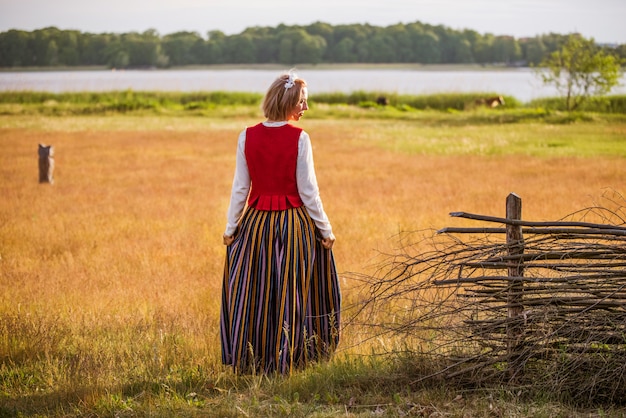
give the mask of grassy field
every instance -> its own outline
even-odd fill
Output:
[[[407,95],[374,91],[355,91],[350,93],[315,93],[309,97],[317,118],[351,118],[420,120],[432,123],[467,123],[469,119],[474,123],[512,123],[526,121],[547,121],[551,123],[570,123],[575,121],[599,119],[624,120],[626,113],[626,95],[617,95],[589,98],[580,106],[579,112],[563,113],[566,104],[563,98],[540,98],[524,104],[513,96],[503,95],[504,104],[493,109],[477,103],[477,99],[498,96],[495,92],[446,93],[417,95]],[[251,117],[258,115],[263,94],[254,93],[221,91],[195,92],[136,91],[129,89],[122,91],[94,92],[67,92],[63,93],[20,91],[0,91],[0,115],[49,115],[60,116],[132,114],[137,115],[227,117],[238,118],[245,114]],[[388,105],[381,105],[376,102],[383,95]]]
[[[224,248],[221,243],[233,171],[237,132],[258,120],[253,110],[246,110],[243,117],[157,116],[64,116],[22,115],[0,116],[0,285],[0,416],[446,416],[622,416],[626,411],[615,405],[583,410],[558,402],[555,394],[528,398],[504,389],[476,390],[443,386],[415,387],[410,384],[417,371],[398,360],[392,362],[371,354],[396,341],[362,341],[358,327],[343,328],[340,350],[332,361],[289,377],[235,376],[220,364],[218,320]],[[598,202],[606,192],[626,193],[626,122],[589,116],[570,123],[531,122],[504,124],[461,115],[420,114],[411,118],[369,118],[363,109],[345,119],[328,116],[322,106],[299,123],[312,137],[321,195],[337,236],[335,251],[346,309],[358,300],[358,283],[350,279],[356,274],[373,274],[381,253],[393,253],[398,233],[461,225],[447,215],[457,210],[503,217],[505,198],[511,191],[521,195],[524,220],[554,220]],[[37,184],[37,143],[55,145],[55,185]]]

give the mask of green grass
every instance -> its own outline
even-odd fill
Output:
[[[319,93],[311,96],[311,101],[317,103],[357,105],[363,107],[375,107],[379,106],[376,102],[379,97],[384,96],[388,101],[388,105],[398,109],[406,111],[417,110],[441,110],[445,111],[454,110],[460,111],[476,108],[475,102],[477,98],[481,98],[498,96],[498,94],[491,92],[453,93],[444,93],[425,95],[400,95],[396,93],[357,91],[352,93]],[[518,100],[511,96],[503,96],[507,108],[514,109],[523,105]]]
[[[626,157],[626,118],[607,115],[553,113],[550,117],[539,119],[524,115],[528,111],[518,110],[517,123],[503,121],[504,113],[493,116],[487,111],[476,113],[445,113],[432,111],[416,113],[412,119],[393,114],[387,117],[372,114],[380,111],[368,111],[361,109],[321,109],[314,107],[304,116],[309,127],[346,120],[360,119],[357,127],[346,140],[353,141],[357,144],[365,142],[383,149],[410,154],[433,155],[482,155],[491,156],[514,155],[527,155],[539,157],[594,157],[601,156]],[[166,130],[171,129],[193,131],[212,129],[217,126],[237,132],[245,126],[258,122],[259,110],[252,108],[224,107],[221,114],[230,116],[193,117],[176,115],[152,115],[115,117],[90,115],[61,117],[42,115],[0,116],[0,126],[12,129],[25,129],[51,132],[56,131],[67,132],[89,130],[123,131],[134,130]],[[395,112],[383,109],[379,112]]]
[[[241,113],[257,113],[263,96],[255,93],[223,92],[139,92],[127,90],[106,92],[51,93],[20,91],[0,93],[0,114],[11,115],[54,115],[58,116],[95,114],[102,115],[123,113],[169,115],[193,115],[225,117],[236,117]],[[494,109],[486,109],[475,104],[475,98],[495,96],[490,92],[435,94],[427,95],[400,95],[393,93],[357,91],[352,93],[321,93],[310,96],[311,109],[318,107],[317,117],[390,118],[419,119],[422,111],[437,111],[446,115],[455,115],[448,120],[476,123],[512,123],[530,120],[544,120],[550,122],[565,123],[590,117],[580,113],[568,113],[564,115],[562,100],[555,98],[537,100],[525,105],[512,96],[504,96],[505,105]],[[626,116],[626,95],[590,99],[580,111],[605,116],[609,115]],[[376,105],[376,99],[382,95],[388,98],[389,106]],[[462,113],[466,116],[459,118],[457,113]]]
[[[582,122],[559,125],[557,130],[553,124],[535,122],[515,125],[494,123],[487,128],[484,124],[449,125],[442,129],[441,125],[423,125],[418,129],[411,129],[411,122],[388,122],[375,124],[378,135],[371,137],[369,141],[384,149],[410,154],[435,155],[479,155],[492,156],[515,155],[527,155],[539,157],[588,157],[605,156],[626,157],[626,124]],[[374,127],[373,123],[365,121],[363,125]]]
[[[10,92],[0,93],[0,114],[39,114],[63,116],[72,115],[143,113],[161,114],[176,113],[190,114],[217,113],[234,106],[239,107],[259,105],[262,95],[250,93],[203,92],[189,93],[165,92],[137,92],[128,90],[99,93],[94,92],[76,93]]]
[[[161,329],[165,325],[148,319],[144,322],[113,327],[105,333],[73,330],[61,325],[65,320],[46,322],[40,318],[22,319],[3,316],[3,335],[19,346],[0,367],[0,416],[139,416],[288,417],[381,416],[385,417],[410,416],[431,416],[436,413],[453,416],[492,416],[494,409],[500,416],[554,416],[555,412],[564,416],[575,416],[576,409],[529,392],[515,394],[503,388],[492,388],[485,390],[455,387],[442,381],[429,381],[428,385],[415,383],[418,377],[435,372],[434,365],[398,358],[394,361],[376,356],[338,356],[330,363],[317,365],[290,377],[274,376],[238,376],[226,371],[202,358],[193,357],[194,349],[187,344],[188,339],[174,328]],[[30,359],[20,357],[19,350],[23,350]],[[108,374],[100,375],[98,370],[108,370]]]

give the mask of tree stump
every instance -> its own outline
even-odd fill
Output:
[[[54,150],[53,146],[49,145],[39,144],[38,150],[39,160],[39,183],[48,183],[53,184],[54,158]]]

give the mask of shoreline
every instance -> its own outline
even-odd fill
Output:
[[[292,68],[298,70],[318,70],[322,71],[329,70],[399,70],[433,72],[482,71],[509,71],[532,70],[533,68],[525,66],[510,66],[503,64],[492,64],[488,65],[474,64],[424,64],[402,63],[322,63],[318,64],[296,64],[291,66],[279,64],[222,64],[178,66],[165,68],[147,67],[141,67],[120,69],[110,68],[106,66],[67,66],[15,67],[1,67],[0,72],[6,73],[45,72],[61,72],[104,71],[108,72],[123,71],[136,72],[143,71],[181,71],[202,70],[223,71],[238,70],[265,71],[269,70],[286,71]]]

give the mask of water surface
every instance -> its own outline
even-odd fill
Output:
[[[311,97],[317,92],[330,92],[377,91],[404,94],[424,94],[454,92],[490,92],[513,96],[524,102],[535,98],[558,95],[554,88],[544,85],[530,68],[517,69],[460,71],[431,71],[404,69],[310,69],[298,71],[298,75],[307,80]],[[231,91],[264,93],[268,85],[281,72],[274,70],[248,70],[244,69],[216,70],[199,69],[192,70],[60,71],[22,72],[0,72],[0,91],[17,91],[22,90],[54,92],[90,91],[94,92],[131,89],[137,91]],[[622,78],[622,85],[611,92],[617,94],[626,94],[626,79]]]

